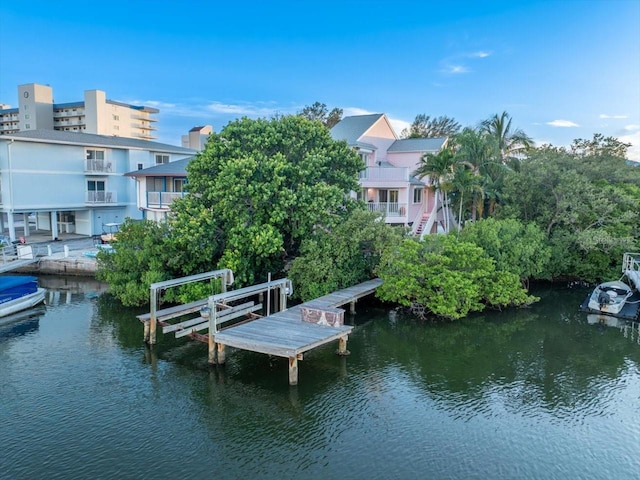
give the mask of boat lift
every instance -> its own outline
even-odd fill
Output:
[[[634,284],[636,290],[640,291],[640,253],[624,253],[623,257],[622,270],[623,274],[628,278],[628,280]]]

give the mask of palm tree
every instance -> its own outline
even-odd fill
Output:
[[[460,231],[462,227],[463,209],[465,194],[469,195],[474,205],[475,201],[473,199],[478,193],[482,195],[482,188],[480,184],[480,178],[466,165],[462,163],[458,163],[455,167],[453,177],[451,181],[452,188],[459,198],[458,231]]]
[[[483,186],[485,183],[485,178],[488,174],[489,169],[500,162],[500,156],[497,141],[491,136],[487,135],[481,131],[467,127],[458,135],[453,139],[456,146],[456,155],[458,162],[462,162],[469,167],[478,180],[470,193],[472,196],[472,219],[476,220],[478,211],[482,212],[483,208],[484,196]]]
[[[440,204],[445,207],[444,213],[445,231],[448,232],[449,226],[447,195],[447,191],[449,188],[449,181],[453,175],[454,166],[456,160],[452,148],[446,148],[435,154],[426,154],[421,158],[419,167],[411,174],[419,178],[429,177],[436,191],[436,205],[438,202],[438,197],[442,198]]]
[[[506,164],[517,163],[518,156],[524,154],[526,151],[534,146],[533,140],[520,129],[511,130],[511,125],[512,119],[505,110],[501,115],[496,114],[480,124],[480,131],[494,138],[497,143],[502,163]]]

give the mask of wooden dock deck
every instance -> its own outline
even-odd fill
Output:
[[[303,359],[303,353],[336,340],[340,341],[337,354],[348,354],[345,343],[354,327],[341,324],[334,326],[303,321],[303,310],[330,311],[350,303],[350,311],[355,314],[355,305],[357,300],[373,293],[383,282],[379,279],[373,279],[332,293],[287,309],[285,292],[289,282],[286,278],[277,281],[213,295],[206,300],[154,312],[156,319],[163,327],[163,333],[175,332],[176,337],[186,336],[209,343],[209,363],[225,364],[225,346],[281,357],[289,358],[289,383],[294,386],[298,381],[298,361]],[[253,306],[253,301],[234,307],[229,307],[222,303],[228,300],[237,300],[268,291],[275,288],[279,289],[280,306],[281,310],[272,314],[262,317],[252,312],[262,305]],[[169,324],[166,320],[195,311],[208,304],[211,311],[199,317],[176,324]],[[217,328],[229,319],[235,318],[245,313],[251,318],[247,321]],[[145,325],[145,340],[149,338],[149,323],[153,321],[150,314],[137,316]],[[200,330],[208,330],[208,335],[197,332]],[[229,309],[218,311],[218,307]],[[180,279],[170,282],[179,283]]]
[[[353,330],[352,326],[331,327],[302,321],[302,307],[322,308],[335,308],[350,303],[353,311],[354,301],[375,292],[376,288],[382,284],[382,280],[374,279],[327,295],[253,321],[226,328],[215,334],[215,342],[237,348],[283,357],[298,357],[303,353],[312,349],[348,335]]]

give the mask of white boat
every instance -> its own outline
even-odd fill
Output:
[[[600,284],[595,288],[590,297],[588,303],[588,308],[592,311],[616,315],[620,313],[626,302],[633,294],[633,290],[630,286],[620,280],[607,282]]]
[[[0,276],[0,318],[30,308],[43,302],[45,297],[46,289],[38,287],[37,278],[32,276],[24,276],[10,275],[8,276]]]

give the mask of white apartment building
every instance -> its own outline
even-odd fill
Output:
[[[152,116],[160,112],[157,108],[132,105],[108,99],[105,92],[100,90],[87,90],[84,94],[84,100],[70,103],[53,103],[53,91],[50,86],[32,83],[18,86],[18,107],[11,108],[8,104],[0,103],[0,135],[7,135],[34,130],[55,130],[77,132],[149,140],[156,138],[154,135],[156,118]]]

